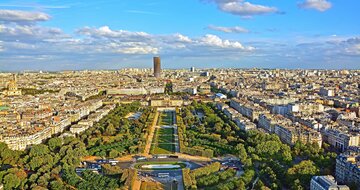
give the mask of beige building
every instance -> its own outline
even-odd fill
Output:
[[[310,143],[316,143],[320,148],[322,145],[322,137],[320,133],[314,130],[308,129],[304,129],[299,126],[289,126],[277,124],[276,123],[274,133],[277,134],[282,141],[290,145],[293,145],[298,141],[305,144]]]
[[[7,86],[7,90],[4,91],[4,95],[7,96],[18,96],[22,95],[22,94],[21,90],[18,89],[17,82],[17,78],[15,74],[13,75],[13,79],[8,82]]]
[[[344,151],[350,146],[360,146],[360,134],[356,133],[352,133],[342,132],[338,130],[332,129],[324,131],[324,134],[326,137],[328,143],[334,147],[342,151]]]
[[[179,100],[174,99],[172,100],[168,97],[166,97],[162,99],[151,99],[150,102],[150,106],[157,107],[179,107],[183,105],[184,101],[179,99]]]
[[[274,133],[276,122],[274,118],[274,115],[270,114],[263,114],[259,115],[259,118],[258,123],[259,127],[264,129],[269,133]]]

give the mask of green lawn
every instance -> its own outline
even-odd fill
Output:
[[[160,130],[158,132],[159,135],[173,135],[174,133],[174,129],[172,128],[160,128]]]
[[[153,143],[151,150],[151,154],[171,154],[174,153],[170,151],[159,147],[154,145]]]
[[[7,110],[9,108],[6,106],[0,106],[0,111]]]
[[[159,121],[159,125],[172,125],[174,124],[173,119],[173,112],[162,112],[160,115]]]
[[[158,146],[158,149],[162,150],[161,149],[168,151],[172,153],[175,151],[175,147],[174,144],[158,144],[157,148]]]
[[[174,143],[174,136],[172,135],[168,135],[166,136],[160,136],[160,138],[158,138],[158,143],[161,143],[159,144],[164,143]]]
[[[174,139],[174,129],[170,128],[159,128],[161,129],[156,129],[153,143],[150,151],[151,151],[152,154],[171,154],[175,152],[175,145],[173,144],[175,140]]]

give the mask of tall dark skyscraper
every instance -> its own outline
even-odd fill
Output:
[[[161,61],[160,57],[155,57],[153,58],[154,66],[154,75],[157,79],[158,78],[161,76]]]

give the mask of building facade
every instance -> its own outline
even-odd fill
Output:
[[[355,151],[351,151],[351,150],[339,155],[336,159],[336,179],[339,183],[344,184],[351,185],[349,184],[354,184],[360,187],[360,150]]]
[[[153,58],[154,66],[154,77],[159,78],[161,75],[161,61],[160,57],[155,57]]]
[[[310,183],[310,190],[350,190],[348,186],[344,185],[338,185],[333,176],[329,175],[325,176],[313,176]]]

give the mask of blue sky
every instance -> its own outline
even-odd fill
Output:
[[[45,0],[40,1],[0,0],[0,70],[47,70],[90,69],[115,69],[127,67],[151,67],[152,56],[161,55],[164,68],[183,68],[192,66],[204,68],[219,67],[227,67],[250,68],[254,67],[279,68],[360,69],[360,25],[358,21],[360,17],[360,1],[356,0],[216,0],[110,0],[95,1]]]

